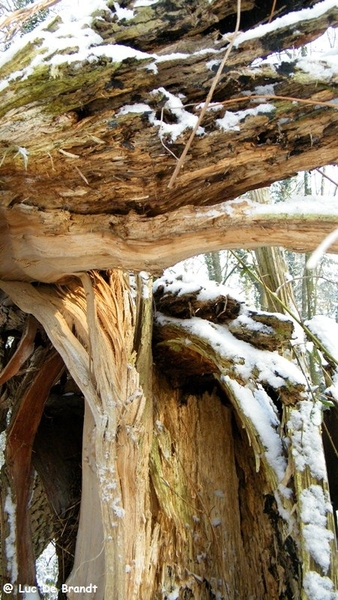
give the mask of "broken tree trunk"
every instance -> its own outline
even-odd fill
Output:
[[[34,314],[43,325],[85,398],[85,409],[83,455],[83,482],[79,529],[73,572],[68,581],[70,599],[74,596],[71,587],[96,585],[96,598],[135,598],[141,595],[144,550],[149,544],[148,471],[151,418],[145,394],[149,395],[150,377],[151,320],[149,283],[138,278],[137,291],[144,289],[144,300],[139,300],[137,310],[124,274],[117,271],[106,281],[100,276],[82,275],[83,288],[79,281],[64,289],[35,288],[30,286],[22,288],[19,283],[7,290],[16,301],[23,294],[22,309],[31,312],[30,305],[34,297]],[[13,578],[13,583],[25,584],[20,572]],[[126,578],[126,567],[131,564],[131,571]],[[86,597],[92,597],[93,587]]]
[[[282,594],[306,600],[315,584],[331,590],[337,584],[330,508],[320,432],[320,406],[309,402],[304,375],[274,349],[290,337],[292,323],[284,317],[249,311],[219,287],[211,291],[200,285],[186,289],[184,281],[170,282],[163,279],[156,282],[156,303],[168,314],[156,313],[153,364],[150,359],[152,292],[144,275],[135,279],[130,289],[126,273],[88,274],[63,286],[33,286],[27,283],[1,282],[3,288],[23,310],[31,312],[40,321],[86,398],[83,455],[83,486],[74,568],[65,585],[89,587],[82,597],[91,598],[90,584],[97,585],[96,598],[150,599],[169,597],[237,598],[260,597],[265,600],[278,600]],[[323,501],[319,532],[325,542],[325,563],[308,541],[312,523],[305,509],[307,496]],[[255,347],[256,336],[243,337],[242,330],[271,334],[270,350]],[[315,440],[317,469],[311,471],[308,440]],[[291,404],[296,405],[283,430],[283,415]],[[69,599],[77,595],[68,587]]]

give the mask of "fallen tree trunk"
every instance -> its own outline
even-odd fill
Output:
[[[66,274],[92,269],[123,268],[157,270],[197,252],[238,247],[256,248],[260,245],[282,245],[308,252],[334,227],[336,216],[333,210],[331,225],[324,213],[305,218],[307,205],[284,221],[268,214],[256,219],[235,206],[216,221],[199,207],[212,207],[302,170],[338,161],[336,145],[338,115],[334,89],[335,77],[328,58],[306,60],[300,55],[287,63],[269,55],[314,39],[330,25],[335,27],[338,17],[337,7],[328,0],[309,9],[293,13],[288,21],[281,19],[249,30],[271,16],[268,8],[257,9],[251,2],[242,2],[241,30],[218,81],[213,98],[214,104],[207,112],[174,187],[169,187],[171,176],[189,136],[215,76],[215,71],[230,41],[220,34],[231,32],[237,3],[232,0],[227,2],[196,0],[186,7],[181,3],[161,1],[135,9],[126,19],[102,1],[99,10],[91,16],[89,8],[83,8],[86,26],[77,29],[75,16],[64,14],[14,43],[0,61],[2,75],[0,141],[1,185],[1,278],[54,281]],[[289,7],[277,1],[275,14],[284,15]],[[293,10],[306,7],[308,2],[292,3]]]

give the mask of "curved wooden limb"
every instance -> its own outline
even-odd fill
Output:
[[[32,470],[31,463],[33,443],[47,397],[53,384],[59,379],[64,368],[64,364],[57,351],[53,350],[47,354],[46,358],[23,397],[14,417],[8,432],[5,452],[7,469],[12,504],[15,508],[16,536],[15,535],[18,584],[36,585],[35,567],[35,559],[33,550],[30,517],[29,504],[32,487]]]

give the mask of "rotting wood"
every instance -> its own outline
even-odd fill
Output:
[[[178,98],[183,92],[185,109],[192,115],[198,115],[197,105],[204,101],[214,74],[206,64],[223,56],[228,44],[213,28],[231,31],[231,17],[236,11],[236,2],[195,3],[188,8],[174,2],[164,8],[161,2],[153,6],[139,8],[130,22],[112,20],[114,10],[101,11],[93,26],[105,43],[135,45],[149,56],[139,62],[133,59],[115,63],[110,60],[80,65],[59,64],[57,75],[47,64],[24,80],[16,79],[0,92],[2,116],[0,128],[1,201],[5,246],[1,260],[3,278],[47,280],[47,274],[38,266],[43,254],[53,281],[67,272],[55,274],[56,267],[44,243],[47,232],[31,221],[28,211],[40,211],[54,220],[54,240],[48,239],[48,247],[60,243],[59,261],[77,245],[74,228],[84,237],[94,259],[77,265],[67,256],[72,271],[115,267],[161,269],[165,263],[153,264],[147,252],[149,231],[143,229],[145,219],[164,214],[170,218],[177,210],[190,206],[212,206],[236,198],[248,190],[264,186],[298,171],[336,162],[338,158],[336,144],[338,117],[334,93],[335,76],[316,80],[295,65],[291,76],[275,69],[272,65],[262,65],[259,71],[250,67],[253,60],[288,47],[295,47],[321,34],[329,25],[334,26],[338,19],[336,6],[321,16],[297,23],[297,30],[288,27],[242,43],[230,53],[227,70],[218,83],[214,100],[220,102],[218,109],[207,113],[204,124],[206,133],[195,138],[187,161],[174,189],[169,190],[167,186],[176,161],[163,147],[162,142],[179,156],[189,134],[188,129],[174,142],[159,136],[160,114],[170,94]],[[271,112],[247,116],[240,124],[240,130],[221,131],[215,122],[227,111],[235,112],[257,107],[259,102],[271,104]],[[130,245],[124,233],[129,224],[129,213],[135,230],[141,228],[144,243],[135,250],[145,261],[127,262],[126,249],[119,239]],[[270,12],[243,0],[241,20],[243,31],[270,17]],[[246,242],[244,232],[234,230],[234,237],[225,248],[243,237],[243,246],[252,247],[261,239],[266,246],[272,243],[263,232],[264,222],[256,230],[252,228],[250,241]],[[27,64],[34,49],[30,48],[2,67],[3,79]],[[297,247],[296,236],[290,231],[296,224],[285,227],[282,236],[270,229],[271,237],[276,236],[275,243]],[[272,86],[276,95],[268,94],[266,100],[254,98],[257,87]],[[140,102],[150,107],[144,114],[120,110]],[[207,238],[204,245],[196,238],[196,251],[215,250],[217,245]],[[308,251],[311,237],[317,242],[314,222],[314,233],[300,238],[300,247]],[[185,253],[172,249],[172,262],[193,253],[188,247]],[[182,218],[175,235],[183,234],[180,244],[184,250],[185,224]],[[172,122],[178,116],[165,107],[163,119]],[[110,216],[114,222],[118,237],[108,235]],[[96,246],[102,235],[106,252],[97,254]],[[146,68],[155,60],[153,53],[162,58],[153,70]],[[276,14],[282,15],[288,7],[277,3]],[[158,124],[153,127],[148,117],[152,111]],[[62,239],[57,236],[64,230],[63,224],[70,229]],[[304,2],[292,4],[293,10],[303,8]],[[169,21],[171,32],[170,40],[165,37]],[[36,230],[36,238],[32,239],[30,226]],[[99,236],[90,237],[92,226]],[[16,237],[16,227],[20,228],[20,237]],[[84,221],[89,214],[90,225]],[[208,228],[214,228],[209,219]]]
[[[236,319],[240,314],[243,303],[233,298],[228,294],[215,297],[211,299],[200,299],[199,296],[203,286],[197,287],[196,291],[185,293],[178,289],[175,293],[166,290],[164,285],[159,285],[154,292],[154,298],[156,305],[156,310],[170,317],[182,319],[189,319],[195,316],[217,324],[226,324],[230,332],[238,339],[251,343],[258,348],[274,350],[284,344],[288,344],[293,334],[294,326],[292,321],[270,313],[245,309],[246,320]],[[254,324],[260,323],[266,327],[259,327]]]

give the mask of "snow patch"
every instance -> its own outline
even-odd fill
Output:
[[[280,483],[277,490],[274,491],[274,495],[277,505],[278,511],[280,515],[288,525],[289,534],[294,530],[296,523],[295,519],[289,509],[285,508],[283,501],[283,498],[288,498],[292,496],[292,490],[291,490]]]
[[[252,391],[248,388],[240,385],[237,381],[233,380],[228,376],[223,376],[224,381],[233,391],[241,406],[242,411],[252,422],[258,434],[263,445],[266,449],[266,458],[271,467],[273,468],[279,481],[284,478],[286,466],[286,462],[282,441],[278,432],[279,421],[276,414],[272,401],[263,388]]]
[[[261,86],[257,86],[254,90],[253,95],[264,95],[271,96],[275,95],[274,86],[274,84],[266,84],[268,85]]]
[[[338,593],[334,591],[334,587],[333,583],[331,579],[327,577],[323,577],[314,571],[309,571],[304,578],[304,589],[306,593],[309,600],[338,600]]]
[[[296,465],[297,470],[302,471],[308,466],[312,476],[319,480],[326,481],[327,477],[321,434],[320,430],[322,421],[322,404],[318,401],[314,402],[309,400],[305,400],[298,403],[297,407],[292,410],[288,423],[288,427],[292,440],[292,452]]]
[[[215,70],[214,67],[218,67],[220,65],[221,61],[220,59],[213,59],[207,62],[206,61],[206,66],[208,70],[212,70],[213,71]]]
[[[179,596],[179,588],[177,587],[168,594],[166,594],[166,599],[169,600],[178,600]]]
[[[318,485],[311,485],[310,487],[302,491],[300,498],[301,512],[301,519],[304,524],[303,533],[307,549],[318,565],[322,568],[325,575],[329,569],[331,556],[330,547],[330,542],[334,537],[333,532],[327,529],[327,519],[326,514],[332,512],[332,507],[329,498],[324,493],[323,489]]]
[[[134,8],[142,7],[146,6],[150,6],[154,4],[157,4],[159,0],[136,0],[136,1],[134,4]]]
[[[249,116],[256,116],[259,114],[266,114],[270,113],[275,110],[274,106],[270,104],[259,104],[257,107],[236,112],[226,111],[224,116],[222,118],[215,120],[219,128],[225,131],[239,131],[240,129],[239,123]]]
[[[9,535],[5,538],[4,542],[5,548],[5,552],[7,559],[8,564],[9,572],[11,576],[11,581],[17,581],[18,575],[18,568],[16,550],[16,514],[15,510],[16,508],[12,500],[9,489],[7,491],[4,506],[4,512],[8,514]]]
[[[6,434],[6,430],[5,430],[0,433],[0,468],[2,468],[5,463],[5,454],[4,454],[6,446],[6,440],[7,436]]]
[[[338,58],[336,55],[331,56],[322,54],[317,56],[317,58],[313,56],[310,58],[299,59],[297,62],[297,68],[298,68],[307,73],[315,80],[329,81],[333,78],[337,78]]]
[[[247,314],[243,313],[231,322],[230,328],[238,326],[236,325],[241,325],[245,326],[252,331],[259,331],[267,335],[271,334],[274,332],[273,328],[263,323],[254,320]]]
[[[316,315],[309,320],[305,321],[305,324],[310,330],[320,341],[330,354],[338,361],[338,323],[332,319],[324,315]]]
[[[119,3],[118,2],[114,2],[113,4],[115,11],[118,20],[129,20],[133,19],[135,15],[133,10],[132,9],[124,8],[120,7]]]
[[[188,273],[183,273],[179,277],[175,276],[167,276],[165,275],[154,282],[153,289],[155,293],[160,286],[164,286],[164,293],[176,294],[179,296],[190,293],[198,292],[197,299],[200,301],[214,300],[220,296],[230,296],[240,302],[244,301],[239,294],[229,287],[210,280],[205,277],[199,277],[197,282],[196,277],[192,278]]]
[[[123,507],[119,505],[120,501],[120,498],[117,498],[113,500],[112,507],[114,513],[117,518],[122,519],[123,519],[125,515],[125,511]]]
[[[166,123],[162,120],[156,119],[154,112],[149,116],[149,120],[153,126],[159,126],[159,137],[168,136],[174,141],[187,129],[193,129],[197,122],[198,117],[184,109],[183,103],[179,97],[172,94],[162,87],[151,91],[153,95],[160,93],[166,96],[167,100],[164,106],[166,108],[176,117],[177,123]],[[195,135],[202,135],[205,131],[203,127],[199,127]]]
[[[128,113],[142,114],[146,112],[153,112],[149,105],[144,103],[135,103],[137,104],[129,105],[124,105],[124,106],[120,108],[119,112],[117,113],[117,117],[123,115],[130,114]]]
[[[6,82],[10,82],[18,79],[25,80],[33,73],[36,68],[42,65],[49,65],[51,69],[50,74],[54,78],[59,76],[59,68],[61,64],[70,64],[79,63],[84,61],[95,62],[101,57],[106,57],[115,62],[121,62],[129,58],[141,59],[153,56],[127,46],[116,44],[104,44],[101,36],[93,31],[91,27],[96,14],[101,11],[108,11],[107,5],[104,0],[88,0],[73,7],[67,5],[67,9],[60,10],[59,15],[62,21],[54,32],[49,32],[48,28],[55,19],[55,15],[42,23],[32,31],[14,40],[10,47],[0,57],[0,68],[8,62],[21,50],[29,44],[37,45],[37,51],[27,67],[10,75]],[[128,10],[119,8],[119,12]],[[120,6],[115,1],[116,8]],[[6,87],[3,81],[1,87]]]
[[[329,215],[333,217],[338,217],[338,207],[335,197],[327,195],[328,196],[318,196],[314,195],[304,196],[299,196],[295,195],[290,199],[283,202],[268,205],[264,204],[256,203],[252,201],[247,202],[249,207],[244,210],[245,214],[256,216],[266,215],[266,216],[279,214],[281,216],[285,215],[287,218],[304,215],[304,214],[313,216],[318,215]]]
[[[240,45],[249,40],[263,37],[267,34],[286,27],[290,28],[293,27],[299,23],[307,20],[316,19],[332,8],[337,6],[337,0],[326,0],[317,3],[311,8],[307,8],[297,11],[290,12],[283,16],[274,20],[270,23],[264,25],[260,25],[248,31],[239,34],[234,41],[234,47],[236,48]]]
[[[188,58],[190,55],[186,53],[173,53],[169,54],[161,55],[156,55],[156,63],[166,62],[168,61],[184,59]]]

